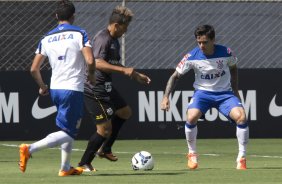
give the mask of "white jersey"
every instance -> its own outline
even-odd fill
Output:
[[[193,87],[197,90],[216,91],[214,92],[225,91],[232,91],[231,84],[231,78],[230,73],[229,66],[235,65],[237,62],[237,57],[233,56],[231,50],[224,46],[219,45],[215,45],[215,49],[214,54],[209,56],[205,55],[199,47],[197,47],[187,54],[184,57],[179,63],[176,69],[180,74],[184,74],[193,68],[195,75],[195,81]]]
[[[85,31],[79,27],[68,24],[59,24],[56,28],[49,32],[40,42],[36,51],[36,54],[41,54],[48,57],[50,65],[52,69],[52,75],[51,80],[50,89],[63,89],[70,90],[79,91],[83,92],[84,88],[85,68],[85,61],[81,49],[86,46],[91,47],[88,37]]]

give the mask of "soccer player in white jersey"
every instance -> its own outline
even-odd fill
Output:
[[[56,17],[58,20],[58,26],[47,34],[39,43],[31,68],[31,75],[39,86],[39,94],[44,96],[50,94],[47,86],[42,79],[40,71],[40,67],[45,58],[48,57],[52,70],[50,89],[51,98],[57,108],[56,124],[59,129],[59,131],[49,134],[43,139],[31,144],[21,144],[19,149],[20,157],[19,167],[22,172],[25,172],[28,160],[33,153],[43,149],[57,146],[61,146],[61,167],[58,174],[60,176],[79,175],[83,172],[70,166],[70,162],[72,147],[74,139],[77,135],[83,113],[83,95],[85,75],[86,70],[88,71],[88,79],[94,86],[95,82],[95,78],[94,74],[95,70],[95,64],[91,46],[86,33],[82,28],[72,25],[74,18],[75,8],[73,4],[67,0],[63,0],[58,3],[56,11]]]
[[[169,110],[170,106],[169,96],[173,89],[178,79],[190,70],[194,70],[195,76],[195,80],[193,86],[195,88],[195,92],[187,108],[187,121],[185,125],[185,132],[188,148],[187,158],[188,162],[187,166],[191,169],[195,169],[198,167],[196,143],[197,133],[197,120],[203,115],[212,107],[216,108],[226,117],[232,122],[237,124],[237,128],[236,132],[239,148],[239,152],[237,158],[237,169],[243,170],[246,169],[246,147],[249,137],[249,130],[244,109],[241,103],[238,91],[237,66],[236,68],[237,58],[232,53],[230,49],[224,46],[215,44],[215,33],[214,28],[210,25],[204,25],[197,27],[194,33],[198,46],[186,55],[184,57],[179,63],[176,70],[168,80],[164,96],[161,103],[161,110]]]

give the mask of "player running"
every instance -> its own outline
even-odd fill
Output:
[[[73,4],[66,0],[59,1],[56,11],[56,17],[58,20],[58,26],[47,34],[40,42],[36,52],[31,68],[31,73],[40,88],[39,93],[44,96],[49,94],[47,85],[43,82],[40,71],[40,67],[45,58],[48,57],[52,70],[50,90],[52,100],[57,108],[56,125],[60,130],[48,135],[43,139],[32,144],[21,144],[19,149],[20,157],[19,167],[22,172],[25,172],[28,160],[32,154],[43,149],[61,145],[61,166],[58,176],[80,175],[83,171],[72,167],[71,168],[70,162],[72,147],[74,139],[77,135],[83,113],[83,96],[85,76],[85,61],[87,62],[88,68],[88,78],[91,84],[95,85],[95,77],[94,73],[95,69],[95,64],[91,46],[89,42],[88,37],[85,31],[79,27],[72,25],[74,18],[75,8]]]

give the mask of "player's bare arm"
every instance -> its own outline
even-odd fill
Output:
[[[84,47],[82,50],[83,55],[88,66],[88,79],[92,85],[95,85],[96,81],[95,71],[96,65],[94,60],[93,51],[92,53],[92,48],[88,47]]]
[[[170,107],[169,96],[170,94],[173,90],[176,85],[176,84],[178,80],[181,76],[176,70],[171,76],[168,81],[166,87],[165,91],[161,104],[161,109],[164,110],[168,111]]]
[[[137,81],[142,84],[149,84],[151,80],[150,79],[149,77],[145,75],[135,71],[134,68],[128,67],[126,67],[120,64],[118,65],[114,65],[109,63],[102,59],[96,59],[96,67],[97,69],[107,73],[120,73],[125,75],[131,78],[136,80]]]
[[[239,93],[238,90],[238,72],[237,67],[238,66],[234,65],[229,67],[231,76],[231,83],[232,89],[235,95],[240,99]]]
[[[48,86],[44,83],[40,72],[40,67],[43,62],[45,58],[45,56],[41,54],[36,54],[33,60],[30,72],[31,72],[32,77],[34,78],[40,89],[39,90],[39,94],[44,96],[49,94],[48,90]]]
[[[98,70],[108,73],[118,73],[123,74],[127,76],[131,77],[132,74],[134,70],[133,68],[128,68],[121,65],[115,65],[111,64],[106,61],[102,59],[95,59],[96,65],[97,70]]]
[[[142,84],[150,84],[151,80],[149,77],[144,74],[137,72],[134,70],[132,74],[131,78]]]

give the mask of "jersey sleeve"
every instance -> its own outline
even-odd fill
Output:
[[[41,40],[38,45],[37,50],[36,48],[35,54],[41,54],[45,56],[47,56],[47,54],[45,50],[43,43],[42,45],[42,40]]]
[[[239,59],[235,56],[230,48],[227,48],[227,52],[229,55],[228,66],[232,66],[237,64],[238,60]]]
[[[176,71],[181,74],[185,74],[186,73],[191,69],[191,64],[190,66],[191,62],[190,64],[189,59],[190,54],[188,54],[190,53],[186,54],[178,64],[176,68]]]
[[[80,31],[82,35],[82,42],[81,49],[84,47],[92,47],[89,39],[87,34],[85,30],[80,30]]]
[[[94,38],[93,48],[94,58],[96,59],[100,59],[98,58],[106,60],[107,55],[107,51],[109,47],[109,42],[106,40],[100,35],[99,37],[99,35]]]

